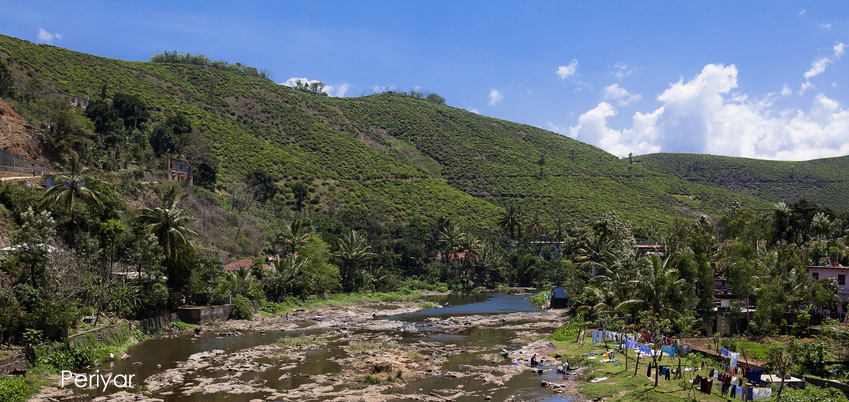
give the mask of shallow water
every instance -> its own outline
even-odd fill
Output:
[[[403,345],[422,341],[454,345],[464,348],[473,347],[484,351],[460,353],[449,357],[442,369],[461,372],[461,365],[502,365],[511,363],[497,358],[501,348],[516,348],[511,341],[516,331],[493,328],[472,328],[456,333],[443,333],[429,329],[423,322],[427,319],[474,314],[495,314],[530,311],[539,311],[520,295],[494,294],[475,294],[471,295],[454,295],[433,300],[439,303],[448,303],[449,307],[429,309],[414,313],[384,318],[408,322],[419,330],[414,332],[388,331],[353,331],[352,335],[393,335]],[[281,337],[326,333],[325,329],[293,331],[244,332],[244,337],[219,337],[212,331],[206,331],[199,336],[187,334],[172,338],[152,339],[131,347],[127,352],[131,358],[107,363],[94,369],[135,376],[135,384],[141,383],[149,376],[173,367],[193,354],[220,348],[229,353],[260,345],[276,343]],[[520,396],[524,400],[562,401],[552,396],[551,391],[540,387],[540,382],[555,374],[539,376],[528,372],[516,376],[499,388],[470,377],[458,378],[428,377],[405,384],[402,393],[427,394],[436,390],[447,390],[460,388],[472,394],[456,399],[460,401],[481,401],[486,395],[499,402],[513,395]],[[266,387],[282,391],[296,388],[312,380],[305,375],[325,374],[332,375],[339,372],[340,366],[333,359],[344,354],[348,339],[333,339],[321,350],[308,351],[304,361],[297,362],[297,368],[287,370],[271,369],[265,372],[243,375],[243,380],[258,379],[266,380]],[[173,394],[159,392],[151,395],[169,402],[247,402],[253,399],[266,399],[262,393],[248,394],[203,394],[181,395],[177,389]],[[190,382],[193,378],[220,378],[232,374],[225,371],[202,370],[185,379]],[[280,363],[279,359],[269,357],[260,361],[276,365]],[[81,395],[96,396],[104,393],[92,391],[80,391]],[[495,359],[481,360],[480,355],[491,354]],[[106,393],[121,390],[113,387],[107,388]],[[280,379],[286,373],[291,374],[286,378]]]

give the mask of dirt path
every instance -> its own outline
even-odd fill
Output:
[[[41,175],[34,176],[30,175],[25,176],[5,177],[0,178],[0,181],[13,181],[17,180],[36,179],[40,179]]]

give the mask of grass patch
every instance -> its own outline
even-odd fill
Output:
[[[303,335],[295,337],[284,337],[279,340],[277,344],[284,347],[300,347],[319,344],[322,343],[320,339],[313,335]]]
[[[747,358],[762,361],[767,361],[769,353],[769,342],[749,340],[738,337],[733,337],[731,338],[720,338],[720,346],[735,352],[739,352],[744,351]]]
[[[531,304],[537,307],[544,307],[547,303],[551,293],[547,291],[543,291],[533,296],[529,297]]]
[[[400,350],[405,350],[405,347],[394,341],[354,341],[349,343],[347,349],[349,353],[360,353],[369,351],[393,349]]]
[[[382,381],[378,376],[370,375],[372,374],[368,374],[364,377],[363,381],[365,384],[372,385],[377,385],[381,383]]]
[[[173,329],[178,331],[182,331],[193,327],[197,327],[197,325],[186,323],[178,319],[175,319],[169,323],[169,326]]]
[[[403,373],[401,369],[399,369],[393,374],[389,374],[386,379],[386,382],[391,382],[389,383],[396,382],[402,382],[403,380],[402,375]]]
[[[583,346],[575,342],[580,325],[576,322],[565,325],[547,338],[555,344],[555,352],[564,356],[561,360],[569,361],[571,367],[583,367],[584,371],[578,380],[581,384],[578,389],[587,398],[593,400],[602,399],[615,402],[634,401],[693,401],[688,396],[688,382],[697,374],[707,376],[709,368],[716,366],[712,360],[694,356],[682,361],[682,367],[700,367],[702,360],[711,363],[706,366],[706,370],[685,372],[683,379],[675,379],[674,375],[668,382],[661,377],[656,388],[654,384],[654,377],[648,379],[646,372],[650,359],[641,359],[635,376],[635,353],[630,351],[627,370],[625,358],[622,354],[617,354],[618,367],[612,363],[599,363],[600,355],[606,351],[602,344],[592,344],[588,339]],[[714,384],[713,393],[709,395],[698,393],[696,397],[698,401],[728,401],[719,395],[721,387]],[[677,367],[677,359],[664,358],[659,364]],[[606,376],[605,380],[593,383],[592,380]],[[589,359],[590,356],[598,356],[598,359]],[[585,355],[588,353],[596,353],[596,355]]]
[[[417,305],[421,308],[424,309],[434,308],[438,306],[439,306],[439,304],[435,302],[425,301],[426,302],[421,302]]]

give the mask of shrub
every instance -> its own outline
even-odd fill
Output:
[[[235,306],[234,310],[233,315],[235,319],[251,319],[253,315],[254,309],[253,305],[248,298],[242,295],[238,295],[233,297],[232,301]]]
[[[0,402],[19,402],[26,401],[32,393],[33,389],[31,382],[22,377],[13,377],[9,378],[5,377],[0,377]]]
[[[190,325],[178,319],[171,321],[169,325],[172,329],[179,331],[185,330],[186,329],[190,327]]]
[[[579,318],[573,318],[570,322],[563,325],[554,332],[548,339],[565,342],[566,341],[576,341],[582,329],[582,320]]]

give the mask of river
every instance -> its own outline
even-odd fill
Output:
[[[388,401],[439,400],[474,401],[485,400],[570,401],[539,385],[543,381],[564,381],[553,369],[552,357],[541,375],[527,365],[531,353],[545,354],[545,350],[536,351],[532,346],[543,347],[547,342],[528,343],[539,335],[552,332],[563,320],[557,313],[541,311],[530,304],[524,295],[490,293],[439,296],[431,300],[446,307],[394,314],[395,304],[351,307],[336,307],[317,312],[303,312],[288,323],[281,317],[267,317],[260,323],[238,324],[242,336],[218,336],[223,332],[234,332],[231,321],[218,328],[208,328],[199,334],[189,333],[147,340],[128,349],[126,358],[104,363],[88,372],[133,375],[135,388],[128,393],[112,385],[100,390],[74,388],[63,400],[90,400],[105,394],[120,395],[119,400],[143,400],[173,402],[240,402],[286,400],[311,401],[339,400]],[[370,311],[381,315],[372,320]],[[392,378],[397,371],[400,379]]]

